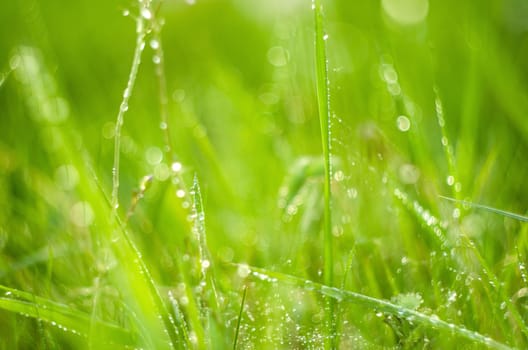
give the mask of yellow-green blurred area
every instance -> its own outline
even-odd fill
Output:
[[[0,349],[109,346],[158,347],[156,334],[165,334],[150,314],[173,317],[183,343],[196,348],[232,348],[243,287],[248,286],[247,307],[240,318],[240,348],[320,348],[325,341],[324,301],[304,288],[261,285],[238,262],[321,282],[323,270],[323,160],[316,88],[314,13],[310,0],[230,0],[100,1],[16,0],[0,4],[0,288],[0,320]],[[395,302],[412,298],[412,308],[490,337],[509,346],[524,347],[528,344],[525,262],[528,256],[527,230],[523,222],[438,197],[445,196],[524,215],[528,204],[528,2],[521,0],[445,1],[413,0],[324,0],[324,37],[327,48],[332,158],[332,225],[336,287]],[[343,347],[449,348],[460,343],[455,333],[443,337],[433,330],[357,305],[338,304],[337,344]],[[131,69],[140,16],[145,26],[145,43],[134,88],[125,110],[120,145],[118,221],[112,217],[111,199],[117,117]],[[120,247],[127,236],[138,250]],[[461,345],[477,349],[480,345],[465,339]],[[126,234],[116,233],[116,220]]]

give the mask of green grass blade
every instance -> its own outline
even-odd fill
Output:
[[[145,46],[145,42],[146,30],[145,26],[148,22],[144,21],[144,15],[137,16],[136,28],[137,36],[132,65],[130,71],[126,87],[124,91],[118,114],[116,120],[114,141],[115,139],[114,152],[114,159],[112,171],[112,195],[111,199],[112,207],[112,216],[116,216],[119,203],[118,196],[119,192],[120,151],[121,141],[121,132],[124,121],[124,115],[128,109],[129,104],[129,100],[132,94],[133,89],[135,85],[137,75],[141,61],[141,56]],[[140,7],[142,8],[142,12],[151,10],[145,7],[140,3]]]
[[[468,206],[476,208],[485,210],[491,212],[523,222],[528,222],[528,217],[518,214],[506,211],[488,206],[467,201],[454,199],[454,198],[443,196],[439,196],[440,198],[457,203]]]
[[[33,294],[0,285],[0,309],[13,312],[28,317],[34,318],[45,322],[67,332],[86,337],[89,335],[90,325],[92,320],[90,315],[76,310],[71,307],[43,298],[35,296]],[[123,346],[134,346],[136,343],[136,336],[127,330],[107,322],[95,321],[99,332],[98,336],[106,342]]]
[[[324,256],[325,260],[324,271],[324,278],[325,284],[333,285],[334,274],[333,273],[333,240],[331,226],[331,179],[332,175],[331,158],[331,131],[330,98],[328,72],[328,63],[326,51],[326,41],[328,37],[324,30],[323,15],[323,9],[321,0],[314,0],[313,6],[315,17],[315,44],[316,64],[317,98],[321,131],[324,163],[324,249]]]
[[[322,0],[314,0],[312,4],[315,18],[315,52],[316,74],[317,100],[320,123],[324,165],[324,222],[323,235],[324,257],[324,283],[330,286],[334,286],[334,265],[333,254],[332,217],[331,203],[332,199],[331,184],[332,173],[331,154],[331,125],[330,102],[330,87],[328,75],[328,64],[326,44],[328,37],[324,30],[323,9]],[[332,335],[335,331],[335,321],[334,317],[335,305],[334,300],[329,300],[326,310],[326,319],[329,335],[328,340],[325,345],[326,348],[335,348],[334,339]]]
[[[233,350],[236,350],[239,334],[242,316],[244,308],[245,301],[247,292],[247,285],[244,289],[241,302],[239,314],[237,320],[237,322],[235,334],[233,345]]]
[[[365,307],[377,312],[381,312],[391,314],[425,326],[431,329],[450,333],[469,340],[476,344],[492,349],[506,350],[512,348],[479,333],[455,324],[444,321],[435,316],[428,315],[393,303],[388,301],[349,291],[306,280],[293,276],[260,268],[250,267],[251,275],[263,281],[272,282],[282,282],[307,291],[312,291],[338,301],[351,303]]]

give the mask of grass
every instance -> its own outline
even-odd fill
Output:
[[[528,345],[526,260],[528,245],[526,202],[527,106],[525,5],[515,1],[447,2],[439,4],[424,0],[364,2],[334,1],[241,1],[237,0],[78,2],[24,0],[4,4],[0,16],[0,147],[0,336],[0,349],[35,348],[136,348],[155,349],[264,348],[310,348],[495,349],[524,348]]]

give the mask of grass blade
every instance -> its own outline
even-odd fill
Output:
[[[63,330],[80,336],[87,337],[89,333],[91,321],[91,316],[65,305],[43,298],[35,296],[33,294],[0,285],[0,291],[3,295],[0,298],[0,309],[12,312],[46,322]],[[127,330],[106,322],[95,321],[99,332],[98,336],[105,341],[115,345],[132,346],[136,344],[134,334]]]
[[[444,331],[479,344],[488,348],[504,350],[512,348],[481,334],[458,325],[441,320],[436,317],[429,315],[407,308],[398,305],[382,299],[375,298],[365,295],[321,284],[289,275],[271,271],[265,269],[250,267],[252,275],[261,280],[270,282],[279,281],[308,291],[312,291],[338,301],[351,303],[365,307],[380,312],[391,314],[428,327],[434,330]]]
[[[332,199],[331,186],[332,171],[331,156],[331,126],[329,82],[328,75],[328,63],[326,49],[326,41],[328,37],[324,30],[323,11],[322,0],[314,0],[312,6],[315,18],[315,50],[316,72],[317,99],[320,123],[324,164],[324,226],[323,230],[324,262],[324,283],[333,287],[334,281],[332,219],[331,203]],[[327,321],[329,339],[325,345],[326,348],[335,348],[333,333],[335,329],[335,325],[334,314],[335,304],[333,300],[329,300],[326,310],[326,323]]]
[[[236,350],[239,334],[242,316],[244,308],[245,300],[247,292],[247,285],[244,289],[238,317],[237,322],[236,328],[234,341],[233,344],[233,350]]]
[[[468,206],[476,208],[485,210],[491,212],[523,222],[528,222],[528,217],[518,214],[506,211],[488,206],[467,201],[454,199],[454,198],[443,196],[439,196],[440,198],[457,203]]]

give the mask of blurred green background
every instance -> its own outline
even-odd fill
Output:
[[[516,221],[438,198],[440,194],[522,214],[526,213],[528,165],[528,3],[522,0],[451,1],[403,0],[359,1],[324,1],[328,52],[333,158],[333,221],[336,279],[341,287],[384,299],[409,292],[422,295],[425,310],[514,346],[526,346],[526,336],[500,305],[508,298],[524,320],[526,309],[521,291],[528,286],[521,272],[527,248],[525,226]],[[161,31],[172,154],[164,153],[156,47],[152,33],[148,34],[136,83],[124,121],[121,145],[119,212],[123,219],[134,205],[143,176],[154,175],[151,184],[128,221],[129,230],[157,284],[166,288],[197,283],[198,269],[188,261],[194,254],[189,213],[192,201],[187,192],[195,173],[200,181],[205,210],[208,244],[227,322],[218,321],[221,342],[229,344],[244,280],[229,263],[246,263],[318,281],[322,281],[322,151],[315,85],[314,24],[310,1],[209,0],[153,2],[156,19],[164,21]],[[4,1],[0,11],[0,284],[29,292],[92,314],[94,279],[111,268],[100,232],[112,211],[95,193],[111,194],[115,121],[129,74],[136,39],[135,18],[141,14],[137,3],[128,1]],[[246,346],[308,347],[321,322],[312,315],[321,305],[311,301],[290,322],[300,327],[280,331],[286,320],[279,310],[267,321],[246,319],[243,341]],[[41,346],[75,344],[80,340],[66,340],[39,324],[7,311],[0,311],[1,348],[28,348],[36,338]],[[359,333],[365,347],[403,345],[392,323],[343,307],[343,346]],[[118,287],[108,280],[108,304],[95,313],[98,318],[121,324]],[[248,291],[255,314],[273,292],[256,284]],[[446,237],[438,243],[431,233],[430,214],[435,216]],[[455,344],[453,338],[429,338],[433,348]],[[170,167],[175,162],[182,164],[181,178],[176,177]],[[192,272],[186,281],[180,273],[188,265]],[[291,311],[291,297],[282,297],[282,304]],[[475,253],[461,237],[468,237],[481,256]],[[403,192],[409,202],[392,195]]]

